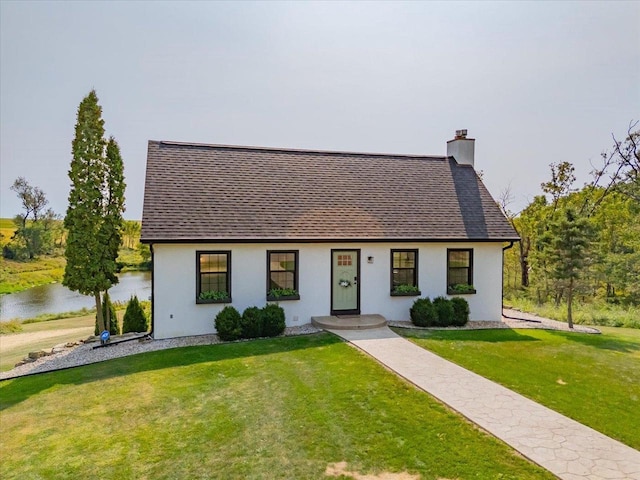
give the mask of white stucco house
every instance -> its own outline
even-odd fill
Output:
[[[417,296],[453,295],[466,288],[465,297],[470,304],[471,320],[497,320],[501,319],[503,249],[519,239],[474,170],[474,140],[466,137],[466,131],[458,131],[455,138],[447,143],[447,156],[402,155],[320,151],[149,141],[141,240],[151,246],[153,270],[152,282],[153,336],[159,338],[214,333],[214,317],[226,305],[233,305],[241,312],[248,306],[262,306],[276,293],[285,312],[288,327],[308,323],[312,316],[351,314],[380,314],[389,320],[409,320],[409,309]]]

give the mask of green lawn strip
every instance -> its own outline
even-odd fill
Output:
[[[19,261],[3,259],[0,266],[0,294],[15,293],[32,287],[61,281],[64,273],[65,260],[64,257],[46,256],[30,261]]]
[[[49,322],[64,319],[70,319],[87,316],[92,313],[95,317],[95,308],[90,309],[85,307],[80,310],[64,312],[43,314],[30,318],[19,320],[22,325]],[[48,328],[45,326],[37,327],[39,329],[43,329]],[[55,327],[48,327],[51,328],[57,328]],[[55,323],[50,325],[56,325]]]
[[[3,259],[0,266],[0,294],[6,294],[19,292],[35,286],[62,282],[66,261],[65,256],[44,256],[31,260],[22,261]],[[125,265],[122,271],[133,271],[141,269],[142,257],[137,250],[122,247],[119,251],[118,261]]]
[[[0,382],[0,454],[0,478],[217,478],[232,479],[323,478],[327,464],[346,461],[350,470],[363,473],[408,472],[430,479],[525,479],[554,478],[551,474],[527,461],[503,443],[481,431],[424,393],[392,374],[361,353],[328,334],[158,351],[64,371]]]
[[[623,327],[640,329],[640,306],[611,304],[600,301],[595,301],[590,303],[584,303],[576,302],[573,307],[573,321],[577,324],[585,324],[601,326]],[[556,305],[552,303],[539,304],[529,299],[521,297],[504,299],[509,306],[516,309],[543,317],[565,322],[567,321],[567,308],[565,304]]]
[[[640,330],[602,327],[602,335],[595,335],[543,330],[424,331],[396,329],[398,333],[408,337],[417,344],[439,355],[528,397],[550,408],[593,428],[634,448],[640,449],[640,369]]]
[[[45,349],[49,349],[58,344],[75,341],[86,338],[94,333],[95,315],[94,313],[80,317],[68,318],[35,323],[22,324],[22,332],[15,334],[0,335],[0,371],[4,371],[12,369],[17,362],[21,360],[31,352]],[[28,343],[7,347],[7,339],[14,335],[28,334],[42,331],[49,331],[53,334],[42,339],[31,341]],[[73,332],[63,332],[55,335],[55,331],[73,329]],[[120,310],[119,317],[121,317],[124,312]]]
[[[142,257],[137,249],[133,249],[124,247],[121,247],[118,256],[117,261],[123,265],[122,272],[133,271],[147,270],[150,268],[140,266],[144,263]]]

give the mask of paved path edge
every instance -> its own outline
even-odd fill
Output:
[[[619,479],[640,480],[640,452],[593,429],[441,357],[384,328],[365,331],[329,330],[400,377],[433,397],[462,416],[483,431],[493,436],[517,451],[520,455],[564,480],[603,479]],[[438,373],[421,371],[416,374],[408,373],[403,369],[414,370],[418,357],[442,372]],[[452,381],[452,375],[458,376],[458,380]],[[385,343],[392,346],[385,349]]]

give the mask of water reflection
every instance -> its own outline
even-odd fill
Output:
[[[46,313],[57,313],[95,307],[94,297],[81,295],[68,289],[60,284],[51,284],[43,286],[34,287],[24,291],[0,297],[0,322],[16,318],[30,318]],[[131,296],[135,294],[141,300],[148,300],[151,294],[151,272],[127,272],[119,275],[119,283],[110,289],[109,293],[113,301],[128,301]]]

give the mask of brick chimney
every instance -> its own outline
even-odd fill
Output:
[[[454,139],[447,142],[447,156],[451,156],[454,157],[458,164],[464,164],[474,166],[474,161],[475,139],[467,138],[467,132],[466,128],[461,130],[456,130],[455,137]]]

